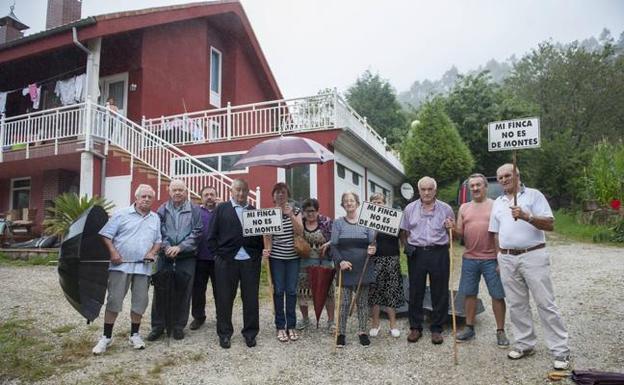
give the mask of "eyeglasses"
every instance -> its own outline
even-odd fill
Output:
[[[316,213],[316,210],[310,209],[306,210],[304,210],[304,213],[308,214],[312,213]]]

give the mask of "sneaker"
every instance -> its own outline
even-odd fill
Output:
[[[295,325],[296,330],[303,330],[307,328],[310,324],[310,319],[308,318],[302,318],[297,322],[296,327]]]
[[[396,338],[400,337],[400,333],[401,334],[399,329],[394,328],[390,330],[390,333],[392,337]]]
[[[513,360],[517,360],[526,357],[533,355],[536,352],[532,349],[529,349],[523,350],[519,348],[513,348],[508,354],[508,358]]]
[[[559,370],[568,370],[570,367],[570,356],[568,355],[560,355],[562,356],[558,356],[554,359],[553,364],[554,369]]]
[[[367,347],[370,345],[370,340],[368,335],[366,334],[361,334],[357,337],[359,337],[359,341],[362,346]]]
[[[342,334],[338,335],[336,346],[339,348],[343,348],[346,344],[346,336]]]
[[[506,335],[504,330],[498,330],[496,333],[497,343],[497,347],[502,348],[500,349],[505,349],[509,347],[510,343]]]
[[[378,328],[371,328],[369,331],[369,335],[372,337],[377,337],[380,330],[380,327],[376,327]]]
[[[96,345],[92,350],[92,351],[94,355],[98,355],[104,353],[107,349],[112,343],[112,338],[108,338],[104,336],[102,336]]]
[[[145,348],[145,344],[141,337],[137,332],[129,337],[129,341],[130,345],[132,345],[134,349],[139,349],[137,350],[143,349]]]
[[[456,341],[460,343],[469,341],[475,337],[475,333],[473,328],[468,327],[464,327],[464,329],[456,335]]]

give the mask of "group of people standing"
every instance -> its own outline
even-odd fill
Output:
[[[336,334],[336,346],[345,347],[347,319],[355,301],[358,322],[357,335],[361,345],[370,346],[370,338],[380,334],[380,308],[384,306],[389,318],[389,332],[392,337],[400,337],[395,310],[405,304],[400,263],[401,245],[407,257],[409,284],[409,343],[416,343],[423,335],[423,300],[429,278],[432,306],[430,329],[432,344],[443,344],[442,332],[447,319],[449,295],[449,233],[462,236],[466,245],[459,291],[465,295],[466,327],[455,337],[459,343],[474,339],[475,314],[480,277],[484,277],[490,294],[497,327],[496,344],[505,349],[510,345],[503,327],[507,305],[516,342],[507,355],[512,360],[532,355],[536,343],[529,302],[529,293],[534,297],[556,369],[568,369],[570,359],[566,331],[554,300],[543,230],[553,230],[553,215],[544,196],[537,190],[528,188],[520,183],[519,171],[506,163],[498,169],[497,177],[505,193],[494,201],[487,197],[487,178],[475,173],[468,180],[473,199],[459,208],[457,222],[450,206],[436,198],[437,185],[433,178],[423,177],[418,182],[419,198],[406,206],[400,225],[400,236],[391,236],[357,225],[361,197],[353,192],[342,193],[341,204],[347,215],[333,220],[319,214],[319,202],[315,199],[305,199],[300,210],[289,203],[290,194],[287,184],[277,182],[271,193],[275,207],[281,208],[283,230],[279,235],[243,236],[243,210],[254,210],[247,200],[249,189],[246,181],[238,178],[232,182],[230,199],[221,203],[215,188],[207,187],[201,191],[202,206],[189,202],[187,188],[181,180],[173,180],[169,187],[170,199],[154,213],[151,209],[155,193],[149,185],[139,185],[133,205],[116,213],[100,232],[111,258],[103,336],[92,350],[94,354],[102,354],[112,342],[112,329],[128,289],[132,286],[130,343],[136,350],[146,347],[139,334],[140,321],[148,303],[149,277],[155,260],[157,272],[172,269],[186,273],[192,278],[184,289],[174,318],[173,339],[182,339],[191,312],[190,330],[199,329],[206,320],[206,289],[210,280],[216,307],[217,333],[221,348],[230,348],[233,334],[232,310],[237,291],[240,285],[243,313],[243,336],[248,347],[254,347],[259,329],[259,285],[262,258],[267,259],[272,280],[276,335],[280,342],[299,340],[299,331],[310,325],[309,308],[311,295],[306,267],[316,265],[338,270],[340,307],[335,309],[333,283],[326,302],[327,329]],[[163,303],[155,290],[152,304],[150,341],[158,340],[165,332]],[[302,238],[309,244],[309,255],[302,259],[295,246],[297,238]],[[374,193],[369,199],[371,203],[386,205],[385,196]],[[301,315],[298,323],[296,312],[298,301]],[[512,198],[518,191],[517,204]],[[372,326],[368,327],[372,309]]]

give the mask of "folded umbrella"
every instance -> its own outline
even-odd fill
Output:
[[[323,163],[334,159],[333,153],[317,142],[313,140],[301,137],[290,136],[288,137],[281,136],[279,137],[263,141],[254,146],[242,157],[233,165],[238,168],[254,166],[259,166],[290,167],[297,165],[304,164]]]
[[[102,207],[96,205],[87,210],[70,225],[68,234],[61,244],[58,267],[60,285],[66,298],[73,307],[90,323],[98,317],[103,304],[107,288],[109,260],[110,256],[107,248],[98,233],[108,220],[108,215]]]
[[[575,382],[580,385],[620,385],[624,384],[624,373],[606,372],[597,371],[593,370],[573,370],[571,378]]]
[[[309,266],[305,269],[307,270],[309,287],[312,294],[318,329],[319,320],[327,299],[328,293],[332,283],[335,272],[335,269],[333,269],[321,266]]]

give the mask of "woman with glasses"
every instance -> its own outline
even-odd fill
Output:
[[[371,337],[376,337],[380,330],[380,306],[385,307],[389,320],[390,331],[391,336],[397,338],[401,335],[396,323],[396,309],[404,305],[405,299],[403,288],[400,261],[399,241],[398,237],[381,233],[378,233],[376,238],[377,252],[375,257],[376,279],[375,283],[371,286],[369,302],[372,312],[372,327],[369,332]],[[384,195],[380,193],[375,193],[370,198],[371,203],[379,205],[386,205],[386,199]]]
[[[302,205],[303,217],[303,237],[309,243],[311,250],[309,258],[301,259],[299,275],[298,300],[302,317],[297,324],[297,329],[302,330],[309,326],[310,322],[308,310],[308,303],[313,299],[309,285],[307,269],[308,266],[321,266],[333,269],[334,265],[329,252],[331,233],[331,229],[333,221],[331,219],[319,214],[319,204],[317,199],[311,198],[304,201]],[[335,330],[334,313],[334,286],[333,283],[330,287],[325,305],[327,313],[327,328],[332,334]]]

